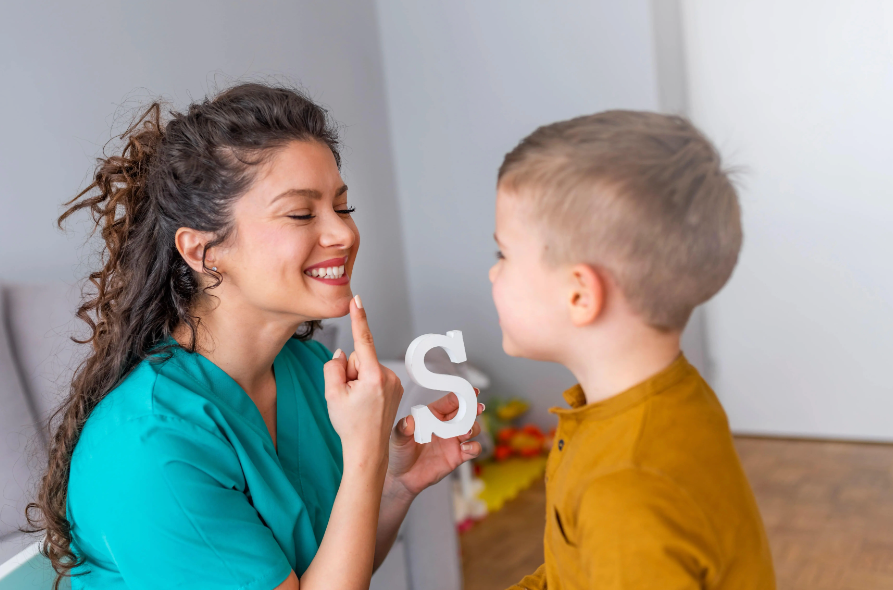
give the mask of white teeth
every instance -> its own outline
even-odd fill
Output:
[[[305,271],[305,274],[314,277],[329,279],[337,279],[343,277],[345,273],[345,265],[341,265],[336,267],[328,267],[316,268]]]

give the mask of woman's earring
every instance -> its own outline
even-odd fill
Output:
[[[217,267],[215,266],[211,268],[211,270],[216,272],[217,271]]]

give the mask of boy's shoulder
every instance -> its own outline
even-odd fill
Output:
[[[714,572],[724,569],[736,554],[747,566],[771,573],[771,561],[759,511],[734,446],[726,415],[714,392],[693,367],[682,359],[675,378],[664,381],[665,386],[639,393],[639,398],[613,401],[620,407],[607,416],[594,416],[579,421],[563,432],[572,432],[569,442],[556,441],[547,472],[555,512],[563,519],[564,533],[595,544],[593,550],[604,551],[607,546],[625,553],[662,555],[665,548],[686,546],[698,563],[710,564]]]
[[[668,474],[681,474],[690,470],[699,472],[708,464],[723,463],[731,459],[736,466],[738,461],[727,417],[715,393],[696,370],[682,357],[668,372],[663,384],[646,383],[638,389],[609,400],[603,408],[595,408],[592,416],[585,415],[587,408],[582,408],[578,429],[579,462],[588,464],[587,472],[593,477],[630,467]]]

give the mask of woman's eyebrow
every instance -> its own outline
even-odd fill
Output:
[[[299,189],[293,188],[285,191],[273,198],[270,202],[271,205],[281,198],[289,196],[302,196],[317,200],[322,199],[322,193],[315,189]],[[335,191],[335,198],[347,192],[348,188],[346,183]]]

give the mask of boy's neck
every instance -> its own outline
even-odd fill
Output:
[[[584,392],[587,404],[603,401],[623,392],[661,372],[674,362],[680,354],[680,332],[663,333],[644,326],[642,330],[627,330],[613,338],[607,339],[600,337],[578,347],[565,364],[577,378]]]

